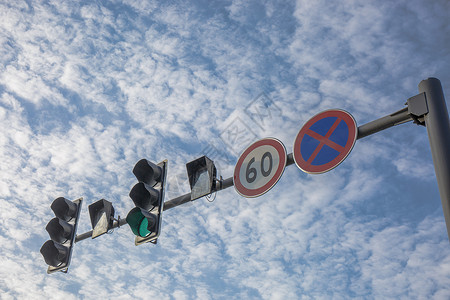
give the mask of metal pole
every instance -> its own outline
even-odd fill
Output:
[[[375,133],[393,126],[405,123],[412,120],[407,107],[387,116],[378,119],[358,127],[358,132],[357,139],[359,139]]]
[[[183,195],[173,199],[165,202],[164,205],[164,211],[175,207],[180,205],[191,201],[191,192],[187,194]],[[218,185],[216,191],[219,191],[227,188],[233,186],[233,179],[234,178],[230,177],[229,178],[222,180],[221,184]]]
[[[191,201],[191,192],[186,194],[182,195],[173,199],[169,200],[164,203],[164,211],[175,207],[180,205]],[[217,191],[223,190],[232,186],[233,186],[233,177],[229,177],[229,178],[222,180],[221,184],[218,186]],[[93,230],[80,234],[76,236],[75,243],[80,241],[91,237]],[[113,229],[122,226],[126,224],[126,219],[120,219],[114,223],[111,229]],[[294,164],[293,154],[291,153],[287,155],[287,161],[286,166]]]
[[[412,120],[408,112],[408,107],[397,112],[358,127],[358,139],[399,124]],[[191,201],[191,193],[188,193],[170,200],[169,200],[164,203],[164,211],[175,207]],[[229,177],[229,178],[222,180],[221,184],[218,186],[217,191],[219,191],[233,186],[233,177]],[[92,230],[76,236],[75,243],[80,241],[92,237]],[[126,219],[120,219],[114,223],[111,229],[113,229],[122,226],[126,224]],[[294,164],[293,154],[291,153],[287,155],[287,159],[286,166]]]
[[[173,199],[164,202],[164,206],[163,211],[173,208],[180,205],[191,201],[191,193],[187,193],[187,194],[182,195]],[[230,187],[233,186],[233,179],[234,178],[230,177],[229,178],[222,180],[222,182],[217,189],[217,191],[219,191]],[[92,230],[87,232],[86,232],[76,236],[75,242],[79,242],[80,241],[91,237],[93,232]],[[126,219],[122,218],[117,221],[116,220],[111,228],[112,229],[113,229],[124,225],[127,224]]]
[[[449,117],[441,84],[439,80],[435,78],[430,78],[421,81],[418,87],[420,93],[425,93],[426,100],[428,109],[428,113],[424,115],[425,125],[427,130],[437,181],[441,199],[449,239],[450,241],[450,124]]]
[[[359,139],[378,132],[385,129],[413,120],[407,106],[401,110],[358,127],[358,134],[357,139]],[[191,194],[187,193],[173,199],[169,200],[164,203],[164,211],[175,207],[191,201]],[[229,177],[229,178],[222,180],[221,184],[218,186],[217,191],[219,191],[227,188],[233,186],[233,177]],[[76,236],[75,242],[79,242],[92,236],[92,230],[90,231]],[[113,223],[112,229],[126,224],[126,219],[121,219]],[[287,155],[287,161],[286,166],[294,164],[293,154],[291,153]],[[448,215],[450,217],[450,200],[447,201]],[[447,124],[448,122],[448,114],[447,116]],[[446,153],[450,153],[448,149]],[[441,197],[443,199],[442,194]]]

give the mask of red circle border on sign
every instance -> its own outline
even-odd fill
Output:
[[[356,122],[352,115],[344,110],[334,109],[328,110],[319,113],[306,122],[306,124],[301,128],[294,141],[293,154],[294,161],[298,168],[307,173],[314,174],[319,174],[327,172],[338,166],[349,154],[353,148],[357,138],[357,127]],[[328,117],[336,117],[345,122],[349,130],[348,139],[344,148],[336,158],[325,164],[316,166],[305,161],[302,156],[300,150],[301,143],[304,136],[311,126],[318,121]]]
[[[241,195],[245,197],[251,198],[260,196],[269,191],[278,181],[281,177],[286,166],[287,160],[287,153],[285,147],[283,143],[277,139],[273,138],[265,138],[256,142],[251,145],[242,153],[237,162],[234,171],[233,179],[233,183],[237,192]],[[278,153],[280,157],[280,161],[277,169],[275,173],[271,179],[263,186],[257,189],[248,189],[243,186],[240,180],[239,172],[244,160],[250,152],[263,145],[268,145],[273,147]]]

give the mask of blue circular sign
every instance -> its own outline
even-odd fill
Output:
[[[297,166],[305,172],[313,174],[318,174],[326,172],[334,168],[342,162],[348,155],[352,149],[356,141],[357,135],[357,128],[355,120],[348,112],[341,110],[327,110],[316,115],[305,124],[299,132],[295,140],[293,154],[294,160]]]

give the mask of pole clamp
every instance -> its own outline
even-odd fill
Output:
[[[414,122],[415,123],[419,125],[425,126],[424,115],[425,115],[429,112],[425,93],[424,92],[410,98],[407,100],[408,110],[409,113]]]

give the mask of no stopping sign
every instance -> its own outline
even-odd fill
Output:
[[[326,172],[338,166],[350,153],[357,139],[357,127],[356,122],[351,114],[345,111],[335,109],[333,110],[327,110],[320,113],[311,118],[300,130],[294,142],[293,153],[293,157],[296,164],[300,169],[307,173],[314,174],[318,174]]]

